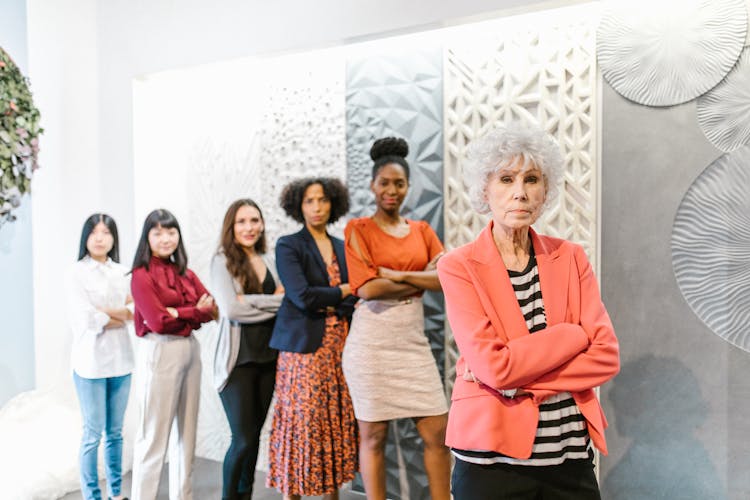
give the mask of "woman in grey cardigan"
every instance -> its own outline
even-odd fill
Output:
[[[275,377],[277,352],[268,345],[274,325],[276,313],[283,297],[283,290],[276,275],[272,260],[263,257],[266,247],[263,216],[257,204],[248,198],[234,201],[227,211],[223,223],[220,247],[211,264],[211,286],[220,314],[218,341],[214,359],[214,380],[227,416],[232,436],[223,464],[223,500],[249,500],[251,496],[261,430],[272,399]]]

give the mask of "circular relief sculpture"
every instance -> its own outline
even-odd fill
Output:
[[[604,78],[619,93],[628,99],[648,106],[670,106],[690,101],[712,88],[724,78],[734,65],[743,48],[747,31],[748,17],[745,0],[682,0],[678,3],[659,0],[611,0],[605,2],[602,17],[597,33],[597,56]]]
[[[678,209],[672,230],[671,245],[673,270],[681,293],[696,315],[719,337],[746,351],[750,351],[750,269],[750,173],[750,146],[744,146],[736,151],[723,155],[706,168],[688,189]]]
[[[726,152],[733,151],[742,146],[750,143],[750,47],[744,49],[737,63],[724,80],[711,90],[697,99],[697,114],[699,124],[704,134],[714,146]]]

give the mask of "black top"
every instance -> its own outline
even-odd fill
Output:
[[[270,347],[269,343],[273,330],[276,317],[257,323],[241,324],[241,330],[239,350],[236,366],[251,362],[260,363],[271,362],[276,359],[278,351]],[[271,272],[267,271],[266,276],[262,284],[262,292],[265,294],[273,294],[276,288],[276,284]]]

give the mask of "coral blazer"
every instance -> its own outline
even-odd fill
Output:
[[[548,396],[569,390],[586,420],[590,437],[600,452],[607,453],[604,432],[607,422],[593,389],[615,376],[619,370],[619,346],[608,314],[602,302],[594,274],[582,247],[564,240],[540,235],[530,229],[538,270],[547,323],[546,329],[529,334],[504,264],[493,240],[491,222],[473,242],[449,252],[438,263],[439,278],[445,295],[447,315],[460,353],[457,365],[446,439],[446,445],[459,449],[493,451],[517,458],[528,458],[531,454],[538,423],[539,406]],[[497,390],[521,388],[533,394],[512,399],[503,397]],[[464,379],[463,375],[469,368],[478,382]]]

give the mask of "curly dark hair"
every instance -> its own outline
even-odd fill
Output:
[[[328,224],[334,223],[349,211],[350,202],[348,190],[340,179],[329,177],[308,177],[292,181],[284,187],[280,196],[280,205],[284,210],[286,214],[297,222],[304,223],[304,219],[301,208],[304,195],[308,187],[315,184],[321,184],[324,193],[331,203],[331,210]]]
[[[372,180],[376,178],[381,168],[387,164],[392,163],[398,163],[404,170],[407,179],[408,181],[410,173],[408,163],[405,158],[408,155],[409,149],[408,143],[402,138],[390,137],[384,137],[376,140],[370,150],[370,156],[374,163],[372,169]]]

